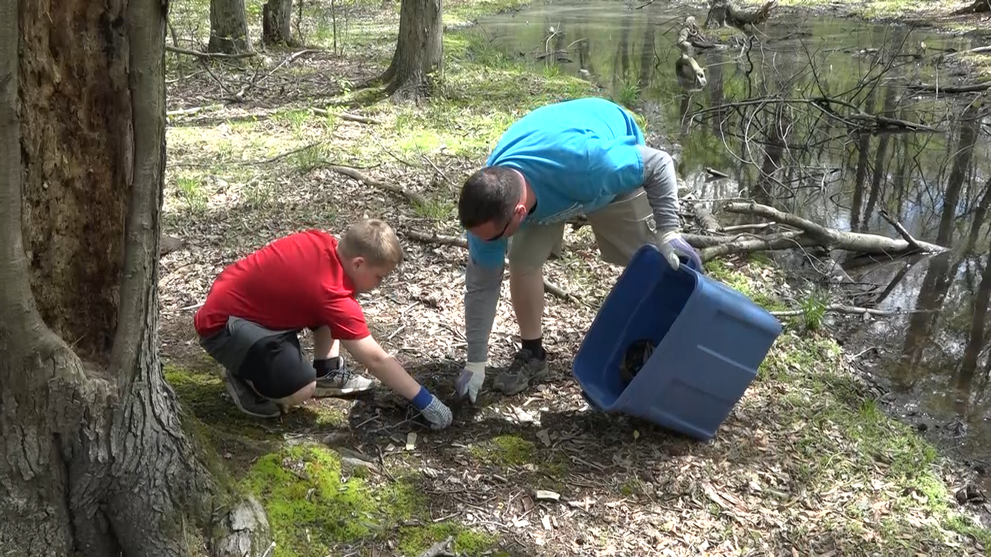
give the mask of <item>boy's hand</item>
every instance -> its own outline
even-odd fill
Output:
[[[476,402],[478,393],[484,381],[485,375],[485,363],[481,362],[477,363],[469,362],[465,366],[456,382],[456,392],[458,397],[462,398],[467,395],[473,404]]]
[[[432,430],[440,430],[449,426],[452,422],[453,417],[450,409],[442,402],[438,398],[434,397],[431,401],[425,408],[421,410],[422,415],[430,422],[430,426]]]

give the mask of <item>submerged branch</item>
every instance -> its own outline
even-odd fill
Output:
[[[883,310],[838,304],[831,304],[825,307],[826,312],[857,315],[868,315],[878,317],[886,317],[911,314],[916,313],[923,313],[933,311],[931,310]],[[770,311],[771,315],[778,317],[787,317],[800,316],[804,314],[804,310],[799,309],[797,310],[786,310]]]

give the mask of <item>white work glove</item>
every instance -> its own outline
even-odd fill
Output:
[[[432,430],[440,430],[449,426],[452,422],[453,418],[451,410],[435,396],[434,396],[429,405],[420,412],[428,421]]]
[[[698,254],[693,247],[684,240],[678,232],[674,231],[669,231],[658,235],[658,247],[662,254],[674,270],[678,270],[680,265],[678,254],[682,254],[691,260],[697,270],[702,271],[702,262]]]
[[[458,397],[462,398],[467,395],[473,404],[476,402],[477,396],[485,378],[485,362],[467,362],[456,383],[456,392]]]

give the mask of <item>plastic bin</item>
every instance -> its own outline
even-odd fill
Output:
[[[602,411],[622,413],[642,418],[674,431],[705,441],[710,440],[755,377],[758,368],[782,330],[781,324],[774,316],[739,292],[682,264],[675,272],[654,245],[645,245],[634,256],[607,297],[584,339],[573,362],[573,373],[590,403]],[[658,345],[629,385],[623,381],[619,370],[628,346],[642,338],[648,338]]]

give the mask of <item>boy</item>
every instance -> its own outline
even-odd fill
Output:
[[[457,395],[475,401],[485,376],[489,335],[497,307],[503,273],[504,252],[508,251],[512,303],[523,343],[509,369],[496,377],[492,387],[507,395],[517,394],[547,374],[546,353],[542,346],[543,281],[542,268],[553,248],[561,242],[566,220],[581,213],[587,215],[603,260],[624,267],[640,246],[654,243],[675,270],[682,260],[700,272],[703,264],[694,249],[680,237],[676,178],[673,161],[667,153],[645,146],[644,136],[631,115],[620,106],[601,98],[586,98],[551,104],[532,111],[506,130],[484,166],[465,182],[459,198],[459,220],[468,233],[465,311],[468,357],[456,385]]]
[[[403,251],[393,230],[381,220],[367,219],[350,226],[339,241],[325,231],[311,230],[283,237],[230,265],[217,277],[204,303],[193,319],[202,347],[225,368],[225,386],[240,410],[255,417],[278,417],[281,407],[295,406],[315,396],[329,396],[369,391],[375,384],[369,379],[351,372],[344,364],[339,350],[342,346],[376,378],[414,404],[435,429],[445,428],[453,421],[449,408],[411,377],[371,336],[356,295],[373,289],[403,261]],[[308,327],[314,334],[314,358],[311,364],[305,357],[296,332]]]

